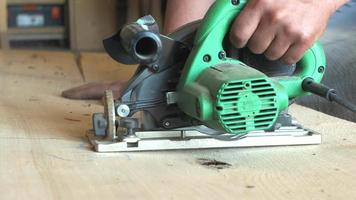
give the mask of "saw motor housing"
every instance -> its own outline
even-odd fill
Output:
[[[270,129],[274,124],[281,111],[285,110],[288,106],[288,96],[285,90],[279,83],[272,80],[262,73],[257,70],[247,66],[242,63],[225,63],[210,67],[203,71],[194,83],[190,84],[185,88],[184,92],[180,93],[182,98],[178,100],[181,109],[185,110],[187,114],[203,122],[208,127],[224,132],[235,134],[243,134],[250,131]]]

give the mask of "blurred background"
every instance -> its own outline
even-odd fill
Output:
[[[82,51],[103,51],[102,40],[116,32],[120,26],[128,22],[134,21],[141,16],[147,14],[153,15],[161,25],[164,2],[160,0],[147,0],[143,1],[137,0],[0,0],[0,41],[2,49],[36,49],[55,50],[68,49]]]

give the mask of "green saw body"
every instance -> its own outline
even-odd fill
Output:
[[[296,70],[292,76],[268,77],[260,71],[248,66],[237,59],[226,57],[226,52],[223,45],[224,40],[230,29],[232,23],[246,4],[246,0],[235,1],[227,0],[217,0],[209,10],[198,30],[192,50],[186,62],[181,75],[177,90],[178,98],[177,102],[180,109],[188,115],[200,121],[205,125],[211,128],[236,135],[241,135],[250,131],[261,130],[268,130],[274,125],[280,113],[287,108],[291,99],[308,94],[302,88],[303,79],[310,78],[317,82],[321,82],[326,65],[324,51],[319,43],[314,44],[310,49],[306,51],[302,59],[297,63]]]

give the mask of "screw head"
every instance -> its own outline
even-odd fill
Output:
[[[166,127],[169,127],[170,125],[170,121],[169,123],[168,121],[164,123],[165,128]]]
[[[118,106],[116,110],[117,115],[121,117],[125,117],[129,116],[130,112],[130,109],[128,105],[122,104]]]
[[[159,70],[159,66],[156,64],[155,63],[152,67],[152,68],[154,71],[158,71]]]
[[[211,60],[211,56],[207,54],[205,56],[204,54],[203,61],[206,62],[210,62]]]
[[[240,3],[240,1],[238,0],[231,0],[231,3],[234,5],[239,5]]]
[[[222,60],[226,58],[226,54],[225,51],[220,51],[218,56],[220,60],[221,59]]]
[[[320,66],[318,69],[318,71],[319,73],[323,73],[325,70],[324,66]]]

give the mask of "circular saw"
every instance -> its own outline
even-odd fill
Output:
[[[140,66],[114,105],[112,94],[108,90],[105,94],[105,111],[103,117],[94,114],[93,120],[95,135],[101,135],[104,131],[97,125],[99,121],[106,121],[105,132],[106,136],[115,140],[120,140],[124,137],[134,138],[136,131],[144,132],[195,129],[208,136],[223,140],[233,140],[240,139],[250,132],[259,131],[273,131],[284,125],[289,126],[292,121],[285,111],[295,98],[315,93],[321,96],[327,96],[331,101],[334,94],[332,90],[319,84],[325,72],[326,67],[324,51],[320,44],[316,43],[306,52],[301,60],[293,65],[286,65],[278,61],[269,61],[262,55],[255,55],[245,48],[235,49],[230,43],[227,36],[233,21],[244,7],[247,1],[217,0],[210,9],[204,19],[186,25],[172,34],[167,36],[160,34],[158,26],[152,16],[145,16],[133,23],[126,25],[114,35],[104,41],[104,46],[108,54],[115,60],[124,64],[136,64]],[[127,131],[123,134],[117,136],[117,128],[122,128]],[[141,117],[136,117],[139,112]]]

